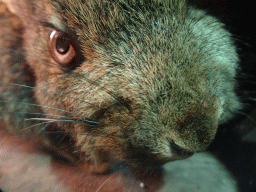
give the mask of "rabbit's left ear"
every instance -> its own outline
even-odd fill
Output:
[[[20,31],[22,27],[22,23],[19,17],[13,14],[9,9],[6,4],[0,1],[0,16],[1,30],[0,34],[1,39],[3,39],[3,35],[11,35],[6,31],[9,30],[9,32],[13,33],[15,32],[13,31],[18,32]]]
[[[19,106],[15,104],[20,101],[23,87],[19,87],[11,86],[10,83],[18,83],[17,79],[20,79],[19,84],[25,84],[23,76],[23,65],[24,57],[21,53],[22,45],[22,23],[19,17],[10,12],[5,3],[0,2],[0,56],[0,110],[3,119],[8,127],[9,131],[16,132],[19,126],[19,125],[15,123],[22,123],[14,120],[17,119],[17,113]],[[26,112],[25,110],[21,112]]]
[[[25,127],[31,126],[29,122],[24,120],[30,118],[30,114],[35,113],[37,110],[29,105],[24,105],[24,103],[32,103],[32,91],[24,86],[17,86],[19,85],[26,85],[31,86],[32,78],[28,69],[26,65],[23,47],[23,40],[22,36],[23,30],[23,24],[20,18],[16,15],[11,12],[4,3],[0,2],[0,68],[0,114],[7,127],[10,132],[18,132]],[[25,130],[21,133],[25,133],[30,134],[31,129],[27,129],[27,133]]]

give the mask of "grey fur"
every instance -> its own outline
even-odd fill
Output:
[[[235,93],[236,83],[235,78],[239,60],[232,37],[223,24],[205,12],[186,5],[186,1],[172,0],[168,1],[154,0],[149,1],[121,0],[108,0],[104,1],[94,0],[63,1],[53,0],[31,1],[27,0],[19,1],[12,0],[11,5],[21,20],[23,28],[16,37],[14,33],[15,29],[5,27],[9,32],[1,31],[1,46],[12,50],[0,49],[1,61],[1,101],[0,106],[5,112],[4,118],[10,130],[20,130],[20,119],[31,118],[25,114],[34,111],[46,114],[47,119],[57,115],[82,121],[91,118],[98,126],[88,130],[88,126],[80,123],[72,123],[65,121],[59,121],[48,126],[69,133],[75,141],[75,146],[81,153],[85,154],[85,158],[99,165],[103,163],[117,160],[123,160],[135,166],[143,164],[152,166],[151,162],[143,162],[139,156],[151,157],[155,160],[161,162],[183,158],[188,154],[204,150],[214,138],[218,125],[229,120],[241,107],[241,103]],[[69,34],[76,41],[82,56],[86,59],[74,69],[67,71],[53,60],[48,52],[47,43],[50,28],[43,26],[41,22],[49,22]],[[12,86],[8,83],[36,86],[33,90],[18,86]],[[36,109],[35,105],[23,105],[29,102],[46,107]],[[10,46],[9,40],[17,44],[15,49]],[[16,61],[9,61],[16,56],[21,58]],[[17,113],[11,112],[22,112],[17,119]],[[18,70],[14,70],[14,66],[18,66]],[[32,132],[40,132],[40,128]],[[21,54],[13,50],[20,50]],[[15,100],[21,103],[10,102]],[[31,72],[33,76],[26,75]]]

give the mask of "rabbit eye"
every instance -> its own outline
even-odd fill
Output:
[[[69,37],[65,34],[61,32],[54,30],[50,33],[48,41],[48,47],[51,57],[59,64],[64,67],[71,68],[72,68],[71,63],[75,57],[76,56],[76,52]]]

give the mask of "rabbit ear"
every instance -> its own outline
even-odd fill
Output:
[[[18,16],[14,15],[10,10],[13,10],[9,8],[10,7],[5,4],[6,3],[0,2],[0,20],[2,28],[1,30],[2,32],[0,33],[1,37],[4,35],[10,34],[7,32],[2,30],[10,30],[10,32],[15,31],[20,31],[20,30],[22,27],[22,23]],[[8,27],[4,29],[5,25],[8,26]],[[7,34],[4,34],[5,33]]]
[[[25,126],[30,126],[28,122],[23,121],[31,116],[27,115],[36,111],[29,105],[24,105],[27,103],[31,103],[32,93],[30,89],[23,87],[26,86],[32,86],[33,82],[33,78],[26,65],[23,48],[22,30],[23,24],[19,17],[9,11],[9,10],[5,4],[0,2],[0,27],[1,25],[0,34],[0,100],[0,110],[2,117],[5,121],[6,125],[11,132],[16,132]],[[18,84],[22,86],[18,86]]]

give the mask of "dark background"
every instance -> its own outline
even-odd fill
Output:
[[[239,82],[239,86],[237,91],[244,105],[244,109],[232,120],[224,125],[220,126],[216,139],[208,149],[219,158],[227,167],[231,171],[238,182],[239,186],[241,192],[256,192],[256,108],[256,80],[255,76],[256,72],[256,53],[255,49],[256,45],[255,20],[256,18],[254,5],[252,1],[240,1],[218,0],[191,0],[188,2],[192,5],[205,10],[212,15],[220,19],[224,23],[226,24],[226,28],[232,33],[236,43],[241,60],[237,78]]]

